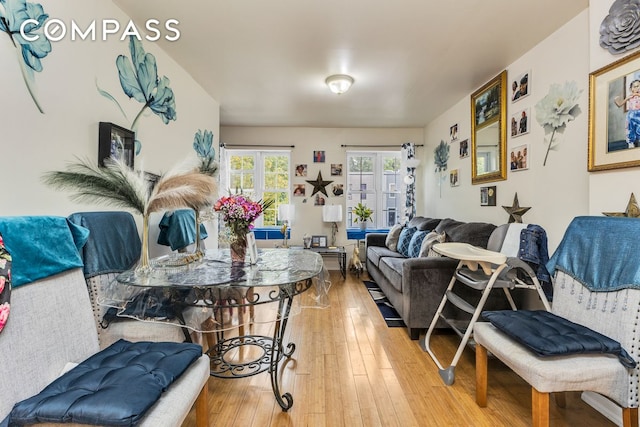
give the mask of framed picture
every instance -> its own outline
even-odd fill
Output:
[[[457,123],[450,127],[450,139],[452,143],[458,139],[458,125]]]
[[[108,158],[112,158],[116,160],[123,160],[125,164],[132,169],[134,168],[135,148],[135,133],[130,130],[108,122],[99,122],[99,147],[98,152],[99,156],[98,163],[100,167],[104,166],[104,159]]]
[[[459,142],[459,152],[460,158],[465,158],[469,156],[469,143],[468,139]]]
[[[344,193],[344,185],[342,184],[334,184],[332,188],[332,192],[334,196],[342,196]]]
[[[304,197],[305,195],[305,184],[294,184],[293,196],[298,197]]]
[[[595,171],[640,166],[640,132],[638,131],[640,123],[640,51],[630,56],[621,59],[589,74],[589,133],[588,156],[588,171]]]
[[[255,235],[253,231],[247,234],[247,247],[250,259],[250,264],[252,265],[257,264],[258,258],[258,252]]]
[[[449,175],[450,181],[450,185],[451,187],[455,187],[459,186],[459,171],[458,169],[454,169],[450,171]]]
[[[510,96],[513,103],[529,95],[531,91],[531,71],[527,71],[523,73],[515,76],[511,81],[511,91]]]
[[[518,146],[514,147],[510,150],[510,171],[517,171],[524,170],[528,169],[528,144]]]
[[[297,177],[306,177],[307,175],[307,164],[298,164],[297,166],[296,164],[295,175]]]
[[[530,108],[525,109],[521,110],[511,116],[510,125],[510,131],[512,137],[516,137],[520,136],[529,132],[530,112]]]
[[[481,201],[480,204],[482,206],[496,206],[496,186],[491,186],[487,187],[481,187],[480,190]]]
[[[312,235],[311,246],[313,248],[326,248],[327,246],[327,236],[325,235],[314,235],[313,237]]]
[[[331,164],[331,175],[334,176],[342,176],[342,172],[343,166],[342,164]]]
[[[325,161],[325,151],[314,151],[313,153],[314,159],[314,163],[324,163]]]

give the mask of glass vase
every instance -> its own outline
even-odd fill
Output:
[[[149,215],[143,215],[142,234],[142,238],[141,245],[142,243],[140,259],[137,266],[135,270],[137,274],[145,275],[151,273],[151,268],[149,256],[148,234],[149,234]]]
[[[231,255],[232,265],[239,266],[244,265],[247,248],[247,239],[246,234],[232,234],[230,241],[230,251]]]
[[[199,209],[195,209],[195,226],[196,238],[194,254],[197,259],[203,259],[205,251],[203,245],[204,247],[203,241],[201,237],[201,224],[200,213]]]

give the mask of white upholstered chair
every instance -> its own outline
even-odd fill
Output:
[[[640,251],[640,218],[577,217],[573,220],[556,252],[547,266],[555,278],[551,312],[563,318],[587,327],[618,342],[636,362],[640,362],[640,332],[639,328],[640,308],[640,264],[636,256]],[[638,427],[638,386],[639,364],[632,368],[625,367],[615,355],[599,353],[538,356],[490,323],[480,322],[475,324],[474,335],[476,343],[476,401],[481,408],[487,405],[487,352],[491,353],[532,386],[532,410],[533,426],[549,426],[549,394],[569,391],[592,391],[605,396],[621,407],[623,426]],[[563,407],[564,395],[560,393],[558,403]]]

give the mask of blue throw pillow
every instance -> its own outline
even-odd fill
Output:
[[[397,247],[397,251],[405,257],[409,257],[409,247],[411,239],[417,230],[417,227],[413,227],[409,228],[405,228],[400,234],[398,241]]]
[[[498,329],[539,356],[552,356],[574,354],[607,353],[617,355],[621,363],[628,368],[635,368],[636,362],[622,347],[620,343],[585,326],[573,322],[549,312],[542,310],[516,310],[502,310],[500,311],[483,311],[482,316],[490,322]]]
[[[410,241],[408,251],[409,257],[417,257],[419,256],[423,241],[426,236],[429,232],[428,229],[424,231],[416,231],[413,235]]]

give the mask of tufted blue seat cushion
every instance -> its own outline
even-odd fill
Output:
[[[9,416],[9,425],[26,425],[44,422],[123,426],[135,425],[168,387],[175,380],[202,354],[202,348],[198,344],[163,342],[140,342],[132,343],[124,340],[120,340],[84,361],[51,383],[41,393],[15,404]]]
[[[539,356],[550,356],[593,353],[608,353],[616,355],[625,367],[634,368],[637,364],[622,347],[620,343],[591,329],[544,310],[519,310],[515,311],[506,310],[502,311],[483,311],[482,316],[491,322],[495,327],[531,350]]]

